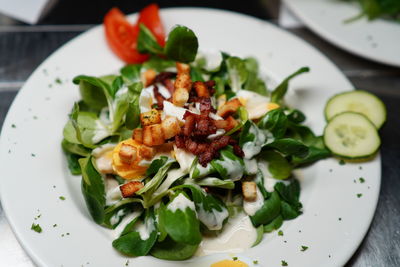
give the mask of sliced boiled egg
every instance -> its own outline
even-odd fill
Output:
[[[148,166],[141,166],[140,164],[141,158],[139,154],[139,149],[142,144],[141,144],[134,140],[130,138],[121,142],[113,149],[112,154],[112,162],[113,168],[116,173],[123,178],[128,179],[142,179],[144,176]],[[133,147],[136,153],[131,163],[127,163],[122,160],[120,156],[120,152],[123,145],[127,145]]]
[[[279,105],[270,101],[270,98],[266,97],[254,92],[245,90],[242,90],[238,91],[237,96],[242,105],[245,107],[248,113],[249,117],[249,119],[253,119],[252,120],[261,118],[264,114],[271,110],[278,108],[279,108]]]
[[[246,267],[250,266],[246,263],[240,260],[230,260],[226,259],[226,260],[219,261],[215,263],[211,264],[211,267]]]

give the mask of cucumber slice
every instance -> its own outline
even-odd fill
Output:
[[[353,91],[345,92],[334,96],[329,99],[325,107],[325,111],[324,111],[327,122],[333,117],[338,114],[343,112],[350,111],[361,113],[367,117],[376,127],[378,130],[386,120],[386,108],[382,101],[379,98],[372,94],[362,90],[355,90]]]
[[[353,112],[344,112],[333,117],[326,126],[324,132],[324,143],[331,151],[335,155],[346,158],[353,159],[367,158],[375,154],[379,147],[381,142],[377,130],[372,122],[362,114]]]

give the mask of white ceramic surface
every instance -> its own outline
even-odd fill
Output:
[[[39,266],[123,266],[127,263],[131,266],[204,266],[219,259],[228,258],[233,255],[215,255],[182,262],[168,262],[149,257],[127,258],[117,253],[111,246],[111,238],[108,230],[96,225],[90,218],[80,192],[80,178],[69,175],[61,148],[62,130],[73,102],[79,99],[78,89],[71,81],[77,74],[100,75],[117,71],[123,64],[108,49],[103,36],[103,28],[99,26],[79,36],[62,47],[46,60],[32,75],[18,94],[5,121],[0,140],[0,158],[2,173],[0,177],[0,192],[2,204],[13,229],[24,248]],[[341,266],[350,258],[366,233],[374,213],[380,188],[380,157],[363,164],[348,164],[341,166],[336,159],[325,160],[301,171],[302,200],[305,214],[283,225],[284,237],[274,233],[266,235],[261,244],[237,256],[249,262],[258,260],[260,266],[280,266],[283,259],[291,266]],[[224,11],[205,9],[180,8],[163,10],[161,15],[167,29],[176,24],[183,24],[193,29],[197,35],[202,49],[220,49],[237,55],[257,57],[261,64],[261,70],[279,81],[302,66],[310,66],[311,72],[295,79],[291,84],[289,100],[290,104],[304,111],[307,116],[309,125],[320,135],[325,124],[322,112],[324,104],[329,97],[337,92],[352,89],[352,85],[328,59],[306,43],[290,34],[268,23],[251,17]],[[39,234],[30,229],[33,222],[40,224],[44,231]],[[364,177],[366,182],[361,184],[352,180]],[[302,245],[310,247],[304,252],[299,251]],[[356,198],[358,193],[364,194],[361,198]],[[60,200],[59,196],[64,196],[66,200]],[[54,82],[58,78],[62,83]]]
[[[400,36],[400,23],[392,21],[380,19],[369,21],[364,17],[349,23],[343,22],[360,14],[361,10],[357,5],[343,1],[337,0],[283,0],[284,2],[294,14],[314,32],[333,44],[354,54],[377,62],[400,67],[400,54],[399,50]]]

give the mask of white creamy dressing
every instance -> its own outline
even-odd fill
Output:
[[[139,161],[138,166],[147,167],[151,165],[152,161],[156,160],[154,159],[158,159],[162,156],[169,157],[167,158],[172,159],[171,154],[170,152],[159,152],[154,155],[154,156],[151,160],[143,159]]]
[[[158,90],[161,95],[166,99],[168,99],[172,96],[171,95],[168,89],[163,85],[159,83],[157,83]],[[154,94],[154,91],[153,92]]]
[[[214,139],[221,136],[225,134],[225,130],[223,129],[217,129],[216,133],[212,134],[206,137],[209,139]]]
[[[105,144],[96,148],[92,151],[92,155],[95,157],[97,169],[101,172],[104,173],[111,173],[113,172],[112,161],[112,157],[108,156],[107,153],[113,150],[115,146],[115,144]]]
[[[164,105],[163,112],[163,116],[170,116],[175,117],[179,120],[183,122],[184,122],[184,120],[183,118],[186,111],[188,111],[187,109],[180,107],[176,106],[172,103],[168,101],[163,101],[163,107]]]
[[[195,207],[193,202],[186,197],[185,198],[184,194],[180,193],[177,197],[176,196],[170,204],[168,204],[167,209],[173,212],[177,212],[175,211],[178,210],[185,211],[186,208],[189,208],[195,211]]]
[[[105,138],[109,136],[109,132],[108,128],[104,125],[100,119],[96,119],[98,120],[95,120],[96,126],[95,124],[94,134],[92,138],[92,143],[95,144],[99,142]]]
[[[125,216],[114,230],[112,230],[112,234],[114,238],[118,238],[121,234],[127,225],[133,220],[141,215],[142,211],[135,211]]]
[[[224,220],[229,216],[228,210],[226,208],[222,208],[221,212],[216,210],[217,209],[212,209],[211,211],[207,211],[203,208],[203,204],[201,203],[198,207],[197,213],[199,220],[211,230],[219,230],[222,228]]]
[[[218,163],[219,164],[228,171],[228,178],[232,180],[232,181],[236,181],[242,178],[244,172],[243,171],[243,167],[237,162],[226,157],[222,160],[219,160]]]
[[[120,218],[125,215],[125,210],[123,209],[121,209],[111,217],[110,220],[111,225],[114,225],[119,222]]]
[[[174,169],[168,171],[167,176],[163,182],[157,189],[154,193],[153,192],[154,197],[160,194],[169,189],[170,186],[177,180],[187,174],[187,172],[181,169]]]
[[[152,109],[152,105],[154,102],[154,96],[153,92],[152,87],[149,87],[145,88],[141,91],[139,99],[139,104],[140,112],[142,113],[150,111]]]
[[[112,118],[110,118],[110,114],[109,107],[107,106],[105,107],[103,107],[100,112],[99,117],[100,121],[106,125],[108,125],[112,123]]]
[[[241,101],[241,102],[245,104],[245,107],[248,113],[249,119],[252,119],[251,120],[260,118],[266,113],[269,111],[268,105],[270,102],[270,98],[266,97],[254,92],[246,90],[240,90],[237,92],[237,96]]]
[[[109,206],[110,206],[117,203],[118,202],[122,199],[122,195],[120,190],[120,186],[118,182],[115,179],[111,178],[107,178],[105,179],[106,187],[106,205]]]
[[[257,194],[256,200],[254,201],[245,201],[247,200],[243,199],[243,208],[247,215],[252,216],[262,207],[264,203],[264,199],[262,194],[258,187],[259,186],[256,186]]]
[[[195,160],[195,155],[183,149],[177,148],[175,144],[174,145],[174,150],[175,158],[179,164],[182,171],[187,173],[189,172],[194,160]]]
[[[257,237],[256,229],[253,226],[250,219],[247,215],[242,212],[236,216],[228,220],[221,233],[214,237],[204,237],[198,248],[195,255],[200,256],[212,254],[217,253],[238,253],[242,252],[251,247],[254,243]]]
[[[135,225],[135,229],[139,234],[141,240],[147,240],[150,236],[151,233],[155,230],[153,218],[148,218],[145,223],[145,224],[140,221],[138,221]]]
[[[249,133],[254,135],[256,139],[252,142],[248,142],[244,143],[242,149],[244,153],[245,157],[244,158],[246,159],[250,159],[254,156],[260,153],[261,149],[261,147],[264,143],[266,141],[266,137],[264,133],[257,127],[255,127],[251,126],[249,129]]]
[[[246,159],[245,157],[244,161],[245,167],[247,174],[248,174],[252,175],[257,173],[258,168],[257,164],[257,160],[255,159]]]
[[[190,174],[190,178],[193,178],[194,171],[197,170],[199,173],[197,177],[195,178],[200,178],[205,176],[206,175],[210,173],[210,169],[212,168],[211,164],[207,164],[206,168],[205,166],[204,168],[201,164],[197,163],[192,169],[191,167]]]
[[[213,51],[209,51],[199,52],[198,53],[196,57],[196,61],[202,59],[202,58],[205,59],[205,63],[206,63],[203,68],[208,71],[213,71],[217,70],[220,66],[222,61],[222,56],[220,51],[214,50]]]
[[[209,116],[210,118],[216,120],[222,120],[224,119],[220,116],[214,113],[211,113],[210,111]]]
[[[273,192],[275,184],[281,180],[279,180],[275,179],[269,171],[268,168],[268,162],[264,160],[260,160],[258,163],[258,167],[261,171],[263,175],[264,179],[264,185],[265,189],[269,192]]]

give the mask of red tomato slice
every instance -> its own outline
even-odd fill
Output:
[[[148,59],[148,55],[141,54],[137,51],[136,47],[137,43],[137,38],[139,33],[139,29],[137,25],[134,26],[129,23],[123,13],[117,8],[112,8],[106,15],[104,19],[105,33],[107,41],[110,47],[115,54],[120,58],[127,63],[140,63],[145,61]]]
[[[165,44],[165,33],[164,28],[159,15],[159,8],[157,4],[150,4],[141,10],[137,24],[138,26],[141,22],[142,23],[154,34],[158,42],[163,48]]]

